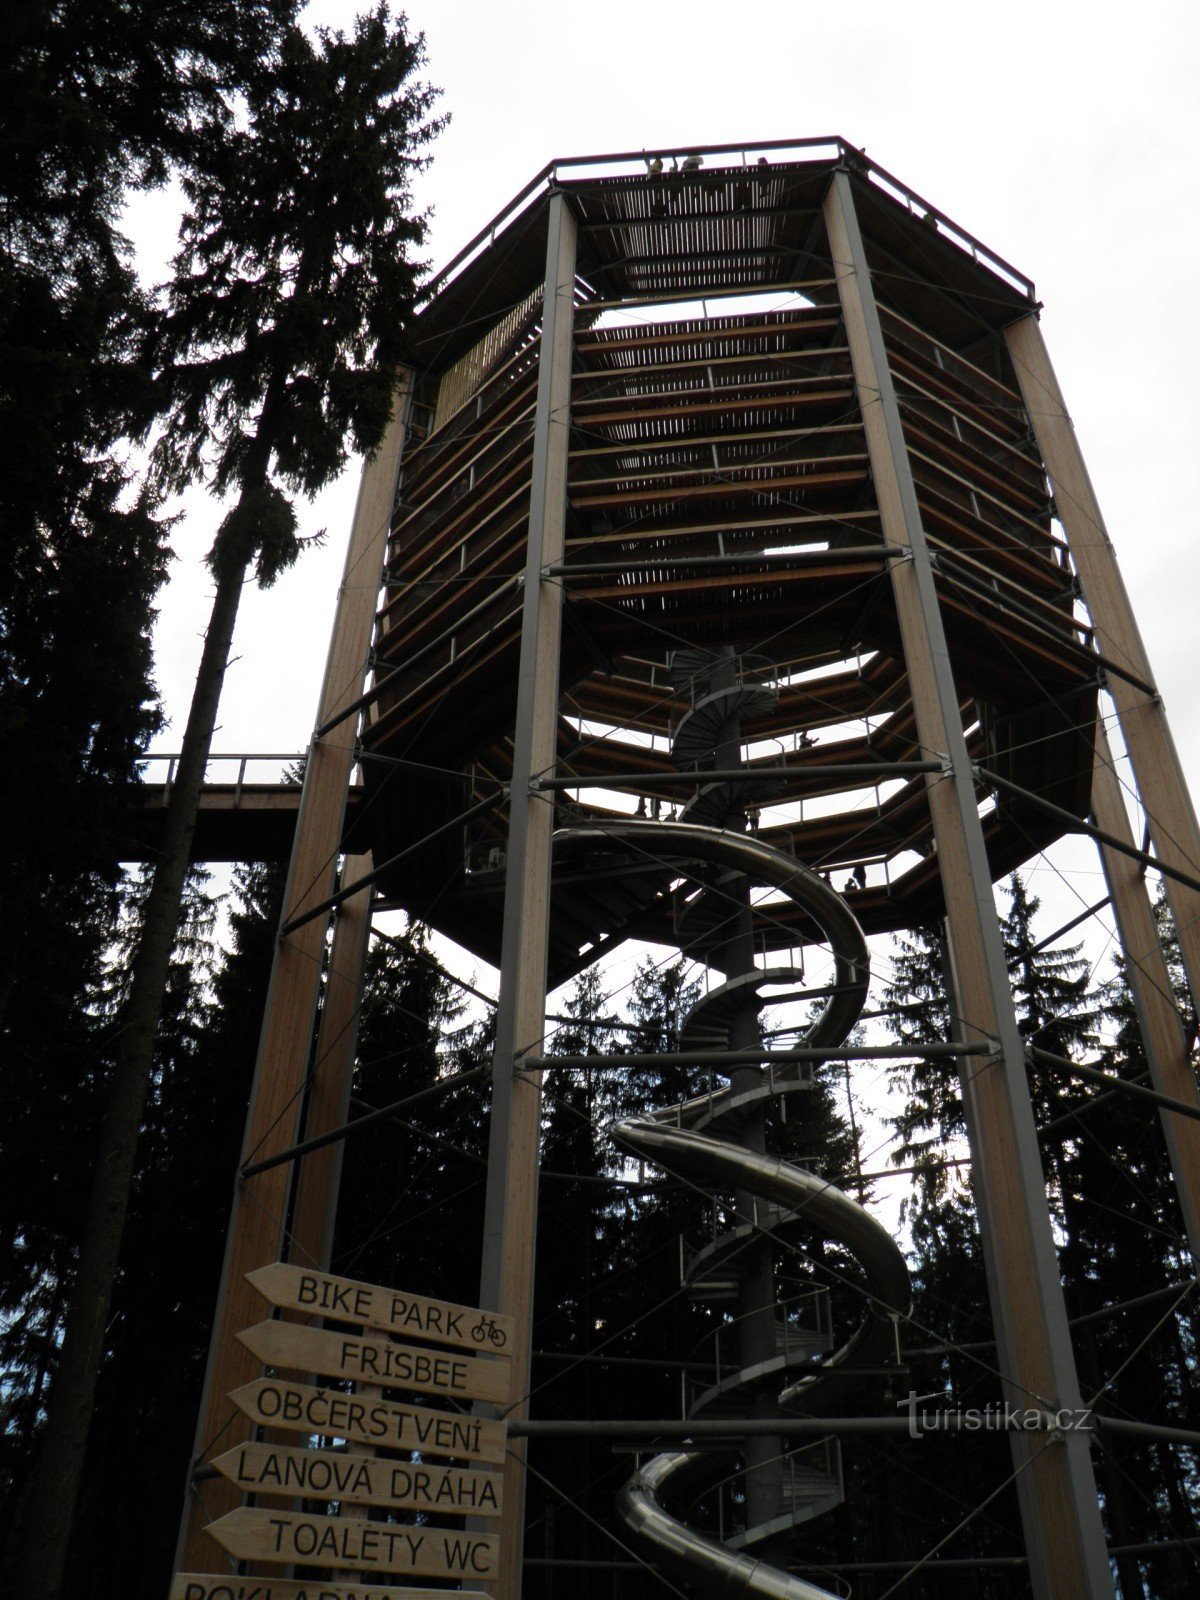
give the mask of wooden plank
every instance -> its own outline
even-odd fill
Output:
[[[499,1004],[497,1009],[480,1302],[514,1318],[513,1364],[518,1397],[513,1414],[526,1416],[531,1353],[541,1074],[518,1070],[523,1052],[538,1048],[543,1035],[549,940],[551,840],[555,809],[531,797],[532,781],[554,768],[558,716],[562,585],[543,581],[542,572],[564,557],[574,321],[575,222],[561,195],[553,195],[548,209],[545,308],[535,428],[505,885]],[[503,1600],[515,1600],[521,1592],[525,1475],[525,1441],[515,1440],[505,1463],[503,1568],[496,1589]]]
[[[878,308],[883,322],[889,321],[912,331],[924,345],[935,347],[942,352],[947,364],[939,366],[926,355],[923,348],[917,352],[929,365],[929,370],[942,377],[951,378],[965,388],[969,382],[989,386],[994,392],[992,400],[987,403],[999,422],[1005,421],[1005,413],[1019,397],[1012,387],[967,358],[959,351],[939,340],[925,328],[921,327],[881,301]],[[887,334],[889,365],[895,361],[894,335]],[[912,346],[906,346],[906,354],[913,354]]]
[[[809,564],[788,567],[786,557],[777,559],[769,568],[754,567],[755,555],[748,552],[745,559],[748,570],[729,570],[716,576],[694,576],[637,583],[620,581],[622,575],[616,574],[607,582],[593,582],[586,586],[564,573],[564,585],[575,600],[603,600],[622,603],[645,596],[663,594],[699,595],[708,590],[760,588],[799,582],[809,585],[824,580],[857,580],[880,573],[880,561],[873,557],[861,562],[835,562],[828,567]],[[672,568],[669,558],[649,558],[638,566]]]
[[[259,1310],[245,1273],[281,1255],[291,1179],[291,1166],[284,1163],[236,1186],[194,1450],[197,1462],[249,1436],[226,1396],[255,1373],[255,1361],[234,1336]],[[326,919],[318,916],[297,929],[276,947],[248,1113],[242,1163],[276,1154],[298,1141],[301,1092],[309,1061],[326,932]],[[318,726],[357,699],[362,690],[402,448],[407,374],[401,374],[391,420],[377,455],[365,464],[338,601],[317,719]],[[312,745],[306,770],[282,917],[284,923],[327,898],[334,891],[348,787],[355,755],[350,729],[341,726]],[[218,1481],[206,1491],[207,1509],[193,1492],[186,1504],[176,1567],[203,1567],[211,1549],[202,1539],[205,1514],[237,1502],[233,1489]]]
[[[1030,315],[1007,327],[1005,335],[1024,399],[1054,490],[1056,504],[1095,630],[1097,650],[1151,686],[1155,681],[1106,526],[1036,318]],[[1200,872],[1200,829],[1160,696],[1147,694],[1113,674],[1107,682],[1141,796],[1156,854],[1168,865],[1192,876]],[[1200,893],[1168,878],[1165,887],[1193,1000],[1200,1005]]]
[[[1199,1107],[1200,1095],[1182,1022],[1175,1005],[1172,980],[1147,891],[1147,884],[1140,863],[1101,843],[1097,845],[1117,922],[1127,980],[1133,999],[1154,1090]],[[1194,1264],[1200,1268],[1200,1124],[1162,1110],[1160,1117]],[[1135,841],[1102,719],[1097,719],[1092,791],[1092,815],[1097,827],[1132,847]]]
[[[726,496],[731,498],[778,493],[784,489],[800,490],[823,489],[859,484],[867,478],[866,466],[860,471],[826,472],[787,476],[781,475],[757,479],[732,477],[726,482],[695,482],[695,474],[688,474],[683,481],[670,489],[650,490],[636,485],[624,493],[597,495],[572,494],[571,500],[574,507],[616,508],[624,505]],[[657,478],[666,477],[665,472],[651,475]],[[753,470],[749,466],[729,470]]]
[[[277,1262],[247,1275],[249,1281],[274,1306],[462,1348],[483,1354],[505,1354],[512,1344],[513,1319],[452,1303]]]
[[[488,1577],[495,1569],[498,1546],[497,1537],[428,1526],[391,1524],[299,1513],[287,1510],[238,1508],[207,1527],[206,1534],[236,1559],[285,1564],[300,1562],[308,1565],[437,1577]]]
[[[370,1579],[347,1582],[325,1579],[295,1580],[271,1577],[240,1577],[229,1573],[217,1574],[183,1572],[175,1575],[168,1600],[447,1600],[446,1589],[381,1586]],[[489,1600],[481,1591],[459,1590],[452,1592],[452,1600]]]
[[[422,1408],[281,1379],[258,1378],[229,1395],[232,1405],[254,1424],[287,1432],[341,1438],[349,1441],[446,1458],[498,1463],[505,1461],[507,1434],[505,1424],[462,1414]]]
[[[799,362],[807,364],[819,359],[848,355],[848,349],[844,344],[819,348],[799,347],[780,351],[761,348],[733,355],[682,361],[668,361],[627,366],[595,366],[576,370],[572,381],[574,385],[606,383],[614,379],[637,379],[659,372],[670,374],[690,370],[703,370],[710,367],[760,366],[771,363],[793,364]]]
[[[373,888],[369,883],[337,909],[304,1127],[306,1140],[323,1134],[348,1123],[351,1081],[357,1043],[362,981],[369,942]],[[302,1157],[298,1164],[288,1249],[293,1258],[308,1265],[327,1267],[330,1257],[345,1143],[341,1140]],[[345,857],[339,879],[342,888],[367,876],[373,868],[370,851]]]
[[[914,559],[890,564],[889,571],[921,745],[928,751],[947,752],[949,772],[927,782],[946,912],[956,1016],[967,1041],[994,1041],[995,1055],[975,1062],[961,1078],[1005,1397],[1018,1404],[1029,1395],[1054,1397],[1060,1406],[1080,1403],[1026,1080],[1024,1061],[994,908],[990,876],[944,628],[867,261],[848,179],[838,172],[825,199],[825,211],[885,539],[911,548]],[[1017,1489],[1035,1593],[1063,1600],[1112,1595],[1090,1461],[1083,1437],[1067,1435],[1053,1451],[1039,1448],[1029,1436],[1011,1436]]]
[[[707,344],[756,339],[800,332],[807,333],[837,329],[837,319],[822,310],[812,314],[764,323],[737,323],[728,327],[711,327],[700,321],[695,321],[680,328],[669,323],[660,325],[672,331],[662,332],[653,327],[644,334],[617,333],[615,337],[582,336],[575,342],[579,355],[598,354],[676,344]]]
[[[462,355],[442,374],[438,390],[433,432],[440,430],[477,393],[498,363],[507,355],[510,347],[528,327],[540,309],[542,286],[538,287],[505,313],[478,342]]]
[[[718,468],[708,465],[701,466],[632,468],[603,476],[572,475],[570,489],[609,488],[622,485],[635,489],[640,482],[647,480],[685,484],[698,477],[703,481],[713,478],[715,473],[728,474],[743,473],[777,465],[788,470],[802,469],[802,477],[814,479],[829,466],[839,470],[827,475],[830,481],[838,482],[847,471],[856,476],[855,468],[868,460],[864,452],[856,451],[834,455],[808,454],[771,454],[769,458],[755,456],[734,460]],[[757,442],[784,439],[805,439],[819,430],[788,428],[767,431],[755,436]],[[610,453],[637,455],[647,452],[642,445],[632,442],[623,446],[615,446]],[[691,440],[667,441],[677,448],[689,447]],[[836,433],[859,432],[857,428],[838,428],[827,430]],[[806,470],[811,463],[814,469],[811,474]],[[577,460],[577,453],[572,452],[572,461]]]
[[[733,385],[729,399],[719,390],[695,389],[693,402],[674,405],[639,406],[638,410],[598,411],[587,418],[587,427],[604,427],[610,422],[624,426],[628,422],[656,422],[667,416],[723,416],[734,411],[799,411],[808,406],[845,404],[854,394],[849,378],[835,389],[820,389],[802,394],[789,394],[781,389],[769,398],[758,395],[741,401],[733,397]],[[702,443],[689,435],[673,435],[658,441],[659,448]],[[770,435],[740,434],[716,434],[717,442],[727,445]],[[851,427],[858,427],[858,422],[851,422],[844,427],[809,427],[804,434],[844,434]],[[572,450],[571,461],[603,452],[593,450]],[[607,451],[632,450],[632,443],[606,446]],[[673,400],[678,400],[678,390],[674,390]]]
[[[510,1396],[509,1365],[468,1356],[429,1350],[384,1339],[374,1340],[270,1319],[238,1333],[238,1340],[267,1366],[414,1390],[420,1393],[503,1404]]]
[[[730,536],[745,533],[769,536],[776,530],[808,526],[815,530],[813,543],[832,532],[836,533],[853,523],[877,523],[878,511],[874,508],[831,513],[818,512],[795,515],[778,514],[772,517],[728,519],[681,524],[662,523],[652,524],[648,531],[638,528],[639,538],[657,541],[698,536],[719,532]],[[627,545],[631,543],[631,532],[627,529],[607,534],[589,534],[566,539],[567,550],[601,548],[609,544]]]
[[[606,456],[648,456],[658,452],[681,453],[686,450],[700,450],[712,446],[736,446],[740,449],[752,444],[790,439],[810,439],[861,432],[861,423],[855,420],[850,422],[810,426],[799,422],[789,427],[777,427],[761,430],[740,429],[735,433],[728,432],[653,435],[643,431],[635,437],[595,447],[572,449],[570,456],[572,462]],[[652,471],[659,476],[658,469],[636,468],[612,477],[583,479],[584,482],[612,483],[625,481],[636,472]],[[740,459],[729,463],[730,469],[740,465],[759,465],[758,459]],[[813,455],[803,458],[820,461],[842,458]],[[694,408],[681,408],[683,415],[695,415]],[[843,398],[849,399],[852,392],[848,385]]]
[[[707,381],[683,390],[677,384],[667,388],[649,389],[642,384],[635,395],[625,397],[628,405],[647,408],[644,415],[648,417],[690,412],[694,406],[680,403],[689,399],[702,410],[720,410],[724,400],[750,405],[771,403],[806,404],[810,396],[810,387],[827,399],[844,399],[853,391],[849,372],[840,375],[833,373],[797,378],[788,374],[759,379],[743,377],[713,388]],[[575,397],[572,413],[584,419],[589,427],[601,421],[616,422],[641,415],[641,411],[605,410],[619,404],[612,392],[587,397]],[[606,391],[614,390],[617,385],[606,383],[599,386]]]
[[[499,1515],[502,1487],[502,1474],[432,1466],[422,1461],[408,1463],[355,1452],[328,1451],[265,1443],[250,1443],[227,1452],[212,1463],[221,1475],[245,1493],[290,1498],[320,1499],[441,1514],[491,1516]]]

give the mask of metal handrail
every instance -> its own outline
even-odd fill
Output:
[[[832,1311],[828,1289],[817,1284],[787,1300],[774,1303],[784,1313],[778,1324],[785,1331],[785,1348],[779,1354],[788,1354],[786,1337],[790,1327],[799,1342],[800,1327],[792,1328],[788,1313],[803,1303],[812,1302],[816,1312],[813,1322],[805,1325],[805,1330],[832,1339]],[[691,1348],[686,1358],[690,1363],[697,1358],[709,1342],[713,1343],[713,1369],[718,1383],[723,1370],[736,1371],[742,1363],[735,1360],[724,1370],[720,1358],[720,1343],[722,1336],[732,1333],[741,1321],[758,1314],[758,1307],[739,1316],[727,1319],[714,1328],[707,1329]]]
[[[740,157],[744,166],[748,156],[783,155],[789,151],[802,152],[811,159],[823,150],[854,165],[873,185],[937,230],[938,236],[1008,283],[1011,288],[1033,300],[1036,292],[1033,281],[959,225],[951,221],[915,191],[838,134],[791,140],[764,140],[735,144],[698,145],[561,158],[549,162],[425,285],[421,298],[422,311],[466,268],[481,250],[494,244],[497,236],[557,183],[560,174],[571,172],[583,179],[592,168],[596,177],[623,175],[602,169],[625,168],[644,172],[646,159],[679,160],[694,155]]]
[[[290,767],[304,760],[304,752],[281,752],[211,753],[206,761],[204,779],[205,783],[214,782],[209,776],[209,768],[222,763],[236,763],[236,775],[233,781],[236,797],[240,797],[246,782],[247,770],[251,763],[272,763],[278,766]],[[181,756],[180,752],[148,751],[138,760],[140,782],[148,785],[154,782],[147,774],[146,768],[152,764],[166,763],[166,775],[161,784],[165,795],[170,793]],[[284,775],[273,780],[277,787],[298,788],[299,782]]]

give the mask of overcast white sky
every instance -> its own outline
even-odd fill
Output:
[[[1020,0],[986,11],[958,0],[861,1],[852,7],[811,6],[797,0],[743,6],[616,0],[599,9],[535,0],[413,0],[408,19],[428,37],[429,71],[453,119],[421,188],[421,202],[435,208],[429,261],[443,263],[551,157],[655,146],[842,134],[1034,279],[1045,306],[1044,327],[1190,772],[1200,779],[1200,670],[1195,651],[1200,584],[1193,483],[1197,461],[1200,249],[1194,176],[1200,139],[1200,10],[1182,0],[1151,0],[1140,7]],[[308,741],[358,467],[304,515],[308,528],[328,527],[329,543],[267,594],[246,596],[216,744],[220,750],[299,750]],[[200,497],[176,540],[178,556],[159,631],[157,676],[174,724],[158,747],[175,749],[197,660],[209,589],[199,559],[212,533],[213,509]],[[325,23],[348,25],[357,7],[349,0],[317,0],[309,14]],[[136,207],[139,235],[170,220],[170,198],[161,196]]]
[[[985,12],[960,0],[863,1],[852,7],[807,6],[799,0],[730,6],[614,0],[599,10],[537,0],[413,0],[409,23],[427,33],[429,72],[453,118],[418,195],[434,212],[429,261],[440,266],[553,156],[840,133],[1035,280],[1046,307],[1042,324],[1109,524],[1193,786],[1200,786],[1200,668],[1195,655],[1200,578],[1192,484],[1197,459],[1200,239],[1195,220],[1195,154],[1200,145],[1200,11],[1180,0],[1150,0],[1138,8],[1020,0]],[[310,732],[357,479],[357,466],[304,514],[307,529],[328,528],[329,542],[267,593],[246,592],[215,745],[218,751],[300,751]],[[156,747],[177,749],[210,597],[201,559],[216,521],[212,505],[196,495],[175,541],[178,555],[158,630],[158,679],[173,723]],[[136,206],[130,221],[150,261],[170,255],[171,196],[156,196]],[[316,0],[308,15],[327,24],[348,25],[356,8],[350,0]],[[1084,849],[1076,892],[1089,898],[1094,858]]]

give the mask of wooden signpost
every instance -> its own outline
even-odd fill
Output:
[[[499,1514],[502,1474],[432,1466],[422,1462],[404,1462],[376,1456],[257,1443],[238,1446],[213,1461],[214,1468],[243,1491],[261,1496],[300,1497],[457,1515],[492,1516]]]
[[[512,1348],[512,1319],[451,1303],[400,1292],[282,1263],[275,1263],[247,1274],[247,1280],[275,1307],[309,1313],[331,1320],[344,1321],[416,1339],[422,1339],[487,1354],[503,1354]]]
[[[497,1462],[505,1460],[505,1425],[456,1414],[397,1404],[375,1397],[359,1396],[282,1380],[260,1379],[233,1392],[229,1397],[242,1413],[264,1426],[307,1435],[324,1434],[390,1449],[415,1450],[440,1457]]]
[[[209,1524],[208,1533],[234,1558],[284,1564],[300,1563],[419,1576],[485,1578],[494,1572],[498,1542],[497,1537],[432,1526],[392,1524],[279,1510],[242,1507]]]
[[[369,1578],[359,1581],[332,1579],[291,1580],[282,1578],[244,1578],[229,1574],[178,1573],[173,1582],[168,1600],[489,1600],[482,1592],[461,1590],[449,1592],[440,1588],[380,1586]]]
[[[510,1366],[457,1353],[437,1352],[382,1339],[369,1339],[277,1321],[265,1321],[239,1333],[237,1338],[267,1366],[312,1373],[460,1399],[503,1403],[509,1398]]]
[[[206,1531],[234,1561],[332,1569],[330,1577],[308,1580],[183,1573],[174,1579],[170,1600],[438,1600],[448,1591],[404,1585],[404,1578],[489,1580],[497,1571],[498,1539],[477,1531],[477,1519],[500,1515],[503,1475],[460,1463],[500,1464],[506,1459],[506,1425],[469,1415],[465,1403],[477,1400],[503,1405],[512,1398],[512,1319],[475,1309],[276,1262],[246,1275],[271,1306],[326,1322],[352,1324],[356,1332],[270,1319],[238,1334],[239,1341],[270,1369],[353,1381],[357,1389],[321,1387],[281,1377],[262,1377],[228,1396],[241,1412],[264,1429],[346,1442],[366,1448],[343,1450],[265,1442],[239,1444],[210,1463],[223,1478],[257,1500],[286,1499],[287,1506],[241,1506],[210,1524]],[[472,1519],[472,1529],[370,1520],[369,1508]],[[463,1408],[444,1411],[385,1397],[382,1388],[456,1400]],[[297,1511],[298,1501],[335,1501],[345,1514],[335,1516]],[[379,1573],[391,1587],[354,1579],[357,1572]],[[481,1592],[459,1589],[456,1600],[487,1600]]]

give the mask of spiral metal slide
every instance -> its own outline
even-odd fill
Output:
[[[910,1305],[909,1271],[894,1240],[861,1206],[812,1173],[738,1143],[733,1137],[748,1097],[764,1101],[810,1080],[799,1068],[789,1081],[763,1075],[760,1089],[734,1094],[733,1087],[617,1125],[612,1131],[621,1147],[703,1188],[760,1197],[775,1214],[843,1245],[856,1259],[865,1275],[865,1319],[843,1345],[780,1389],[778,1407],[821,1413],[860,1382],[848,1368],[878,1362],[893,1346],[893,1318],[906,1315]],[[823,992],[825,1004],[802,1038],[805,1046],[835,1048],[843,1043],[863,1010],[869,979],[868,953],[863,933],[844,899],[822,877],[751,835],[684,822],[633,822],[569,829],[560,837],[573,848],[622,849],[672,863],[681,873],[715,871],[776,889],[794,900],[822,930],[834,955],[835,979]],[[656,1455],[623,1487],[617,1509],[629,1532],[663,1566],[690,1580],[700,1592],[724,1597],[757,1596],[780,1600],[836,1600],[829,1592],[694,1529],[667,1508],[711,1462],[693,1452],[679,1451]],[[738,1006],[765,1004],[764,989],[804,979],[794,968],[774,968],[743,974],[709,992],[690,1015],[682,1030],[685,1047],[727,1038],[722,1025]],[[723,1400],[757,1387],[774,1371],[787,1378],[786,1362],[738,1372],[718,1384]],[[737,1234],[753,1231],[757,1218],[737,1216]]]

